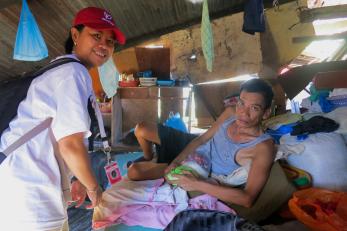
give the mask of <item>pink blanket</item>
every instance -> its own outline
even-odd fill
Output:
[[[104,228],[111,225],[122,223],[129,226],[133,226],[137,225],[147,227],[159,229],[165,228],[177,213],[186,209],[203,209],[218,210],[228,212],[235,212],[215,198],[205,194],[201,196],[189,199],[186,192],[182,189],[178,187],[174,188],[168,184],[162,179],[146,181],[131,181],[124,178],[122,181],[114,185],[103,193],[103,199],[99,206],[94,209],[93,220],[93,229],[97,229]]]

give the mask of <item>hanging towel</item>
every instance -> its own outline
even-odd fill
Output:
[[[108,98],[110,98],[114,96],[117,92],[119,76],[119,73],[116,68],[113,61],[113,57],[111,56],[106,63],[105,62],[102,66],[98,67],[99,76],[102,87]]]
[[[209,17],[208,5],[208,1],[204,0],[203,5],[202,15],[201,30],[201,40],[202,48],[206,63],[207,70],[212,73],[212,69],[214,58],[214,50],[213,33],[212,28]]]
[[[18,27],[14,49],[13,59],[27,61],[36,61],[44,59],[48,56],[48,50],[34,17],[31,12],[27,4],[26,0],[22,0],[22,8]]]
[[[243,32],[248,33],[254,35],[256,31],[257,32],[264,32],[265,30],[265,22],[264,13],[263,0],[247,0],[244,7],[244,22],[242,30]]]

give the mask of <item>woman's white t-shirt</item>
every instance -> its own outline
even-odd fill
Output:
[[[61,184],[61,177],[54,151],[57,147],[57,141],[72,134],[83,132],[86,138],[90,135],[90,118],[88,112],[88,99],[93,93],[91,79],[86,68],[79,63],[71,62],[57,67],[46,72],[42,75],[34,79],[29,89],[26,99],[19,104],[17,117],[11,121],[9,128],[2,134],[0,142],[0,151],[2,151],[28,131],[49,117],[53,118],[51,127],[45,130],[10,154],[0,166],[0,207],[1,229],[8,230],[50,230],[61,226],[67,217],[65,205],[62,195]],[[73,54],[62,57],[75,57]]]

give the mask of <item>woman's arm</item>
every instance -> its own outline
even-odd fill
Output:
[[[63,138],[58,141],[59,151],[63,159],[73,174],[86,189],[86,193],[87,193],[92,203],[88,208],[92,208],[96,206],[99,202],[101,198],[101,190],[94,175],[92,170],[90,161],[87,153],[88,153],[84,144],[83,139],[84,133],[76,133]],[[81,202],[82,198],[76,198]],[[84,192],[78,192],[82,195]],[[77,195],[77,197],[82,197],[78,195]]]
[[[69,168],[76,178],[89,190],[95,189],[98,185],[95,177],[92,170],[89,158],[87,152],[86,148],[83,142],[83,133],[76,133],[63,138],[58,141],[59,150],[62,157]]]

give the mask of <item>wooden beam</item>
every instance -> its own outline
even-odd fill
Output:
[[[312,42],[310,41],[325,40],[339,39],[343,39],[347,40],[347,32],[342,32],[344,33],[339,33],[331,35],[323,35],[309,36],[293,37],[292,40],[293,43]]]
[[[347,3],[343,5],[329,6],[325,7],[309,9],[302,10],[299,15],[300,21],[302,23],[309,23],[319,19],[323,20],[324,19],[333,19],[338,18],[347,17]]]
[[[336,61],[317,63],[306,65],[301,66],[293,68],[281,75],[279,75],[277,79],[285,92],[289,99],[292,99],[298,94],[311,82],[313,78],[316,74],[321,72],[340,71],[347,71],[347,60],[339,60],[341,61]]]

